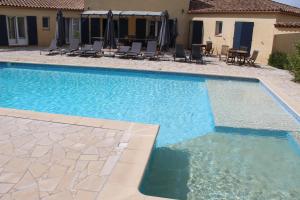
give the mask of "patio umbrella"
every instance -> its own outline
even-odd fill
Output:
[[[113,14],[111,10],[110,9],[107,15],[107,22],[105,34],[104,41],[104,46],[107,47],[112,48],[116,48],[115,34],[114,27],[113,18]]]
[[[167,11],[164,11],[162,17],[162,23],[160,32],[159,36],[159,40],[160,50],[167,50],[169,48],[170,40],[170,36],[169,21],[169,16]]]
[[[173,46],[171,47],[175,47],[176,39],[178,35],[178,34],[177,19],[174,19],[173,22],[172,31],[171,29],[170,36],[170,42]]]
[[[62,46],[64,43],[64,21],[63,14],[61,10],[60,9],[57,13],[56,22],[57,23],[56,26],[57,30],[56,28],[56,36],[57,44],[58,46]]]

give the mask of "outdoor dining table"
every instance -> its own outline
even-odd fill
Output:
[[[204,44],[192,44],[192,46],[199,46],[201,48],[202,52],[205,52],[206,46],[208,45]]]
[[[246,58],[248,54],[248,51],[235,49],[230,49],[229,52],[234,54],[236,57],[239,65],[244,65],[246,61]]]

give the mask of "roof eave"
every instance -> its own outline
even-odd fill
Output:
[[[11,8],[26,9],[38,9],[53,10],[60,10],[60,9],[64,11],[82,11],[85,9],[83,8],[59,8],[49,7],[45,7],[29,6],[21,6],[13,5],[15,6],[9,5],[0,5],[0,7]]]

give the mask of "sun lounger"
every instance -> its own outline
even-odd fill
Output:
[[[76,56],[81,55],[79,56],[84,55],[85,52],[89,50],[92,50],[92,47],[93,45],[86,44],[78,50],[74,51],[70,54],[67,55],[72,56]]]
[[[203,55],[201,47],[197,45],[192,45],[192,49],[190,57],[191,62],[192,61],[196,61],[196,63],[197,63],[201,62],[203,65]]]
[[[78,50],[79,48],[80,41],[77,39],[73,39],[75,40],[71,40],[70,43],[69,48],[65,49],[62,49],[61,52],[63,54],[71,54],[73,52]]]
[[[251,56],[252,57],[247,58],[246,60],[247,64],[252,65],[250,66],[255,66],[255,62],[258,56],[259,52],[260,51],[254,50]]]
[[[96,56],[100,53],[102,53],[103,45],[103,41],[95,41],[92,47],[93,48],[84,52],[84,56]]]
[[[146,52],[144,52],[143,57],[146,58],[152,59],[156,57],[157,55],[157,41],[148,41],[147,46]]]
[[[57,47],[57,43],[56,39],[53,39],[51,42],[50,46],[49,47],[49,48],[43,50],[43,51],[47,51],[49,53],[46,55],[52,55],[59,54],[60,52],[59,48]]]
[[[122,56],[123,56],[130,50],[130,46],[120,46],[116,52],[115,51],[115,55]]]
[[[126,53],[126,57],[132,57],[137,58],[141,53],[142,43],[140,42],[134,42],[133,41],[132,46],[128,52]]]
[[[188,58],[185,52],[184,48],[182,44],[176,44],[175,49],[174,57],[174,61],[176,61],[176,59],[180,59],[182,60],[183,58],[186,63],[188,60]]]

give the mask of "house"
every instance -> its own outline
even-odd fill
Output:
[[[204,43],[212,40],[215,55],[221,51],[222,44],[235,48],[246,47],[250,53],[254,50],[259,50],[258,62],[266,63],[270,54],[275,51],[280,51],[290,53],[295,51],[294,45],[300,38],[300,9],[269,0],[142,0],[51,0],[0,0],[0,45],[38,45],[43,46],[48,45],[55,35],[56,15],[58,9],[62,9],[65,20],[65,31],[66,43],[73,38],[80,38],[83,43],[91,43],[96,40],[103,40],[106,24],[106,15],[110,9],[114,13],[115,33],[120,42],[138,40],[144,42],[150,39],[158,39],[163,11],[168,11],[171,34],[178,37],[170,42],[172,47],[176,43],[182,43],[189,49],[192,43]]]
[[[230,47],[239,48],[242,46],[246,46],[249,50],[259,50],[258,62],[266,63],[271,53],[275,51],[280,51],[289,53],[293,52],[296,41],[300,41],[300,9],[294,7],[268,0],[190,0],[189,12],[193,26],[191,39],[193,43],[202,43],[202,41],[212,41],[216,52],[220,51],[222,45],[229,45]]]
[[[65,39],[67,43],[70,38],[80,38],[80,15],[84,8],[84,0],[0,0],[0,46],[22,46],[31,45],[48,46],[53,38],[55,37],[56,29],[56,17],[58,10],[62,9],[65,19],[65,24],[66,30]]]

